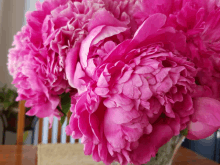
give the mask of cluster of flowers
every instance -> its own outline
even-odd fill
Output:
[[[17,100],[26,100],[26,107],[31,107],[27,114],[42,117],[50,117],[50,123],[54,115],[60,119],[61,95],[65,93],[69,94],[71,98],[71,120],[66,128],[66,133],[76,139],[81,138],[84,145],[84,154],[93,156],[94,161],[102,161],[107,165],[114,161],[118,161],[123,165],[130,163],[137,165],[146,163],[155,156],[159,148],[183,130],[188,130],[187,138],[195,140],[208,137],[220,127],[220,5],[219,0],[46,0],[42,3],[36,2],[36,11],[26,13],[27,23],[14,37],[14,48],[9,51],[8,60],[8,68],[19,94]]]

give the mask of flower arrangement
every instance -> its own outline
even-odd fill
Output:
[[[218,0],[160,0],[156,1],[150,0],[46,0],[42,3],[36,2],[36,11],[26,13],[27,23],[14,37],[13,48],[9,51],[8,60],[8,68],[18,92],[17,100],[26,100],[26,107],[31,107],[27,114],[31,116],[50,117],[50,124],[54,116],[63,120],[68,111],[72,113],[69,124],[66,128],[66,133],[76,139],[81,138],[84,145],[84,154],[93,156],[94,161],[102,161],[107,165],[117,161],[124,165],[131,163],[138,165],[149,162],[151,157],[155,157],[159,148],[165,144],[173,137],[183,132],[188,139],[196,140],[208,137],[220,127],[220,32],[220,4]]]

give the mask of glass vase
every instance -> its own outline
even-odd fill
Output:
[[[146,164],[142,164],[145,165],[172,165],[173,159],[176,153],[180,147],[185,138],[185,136],[179,135],[177,136],[175,136],[168,142],[160,148],[159,149],[156,157],[152,157],[150,161]],[[120,165],[119,163],[115,162],[114,162],[110,165]]]

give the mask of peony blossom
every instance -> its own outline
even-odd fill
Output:
[[[72,77],[70,79],[73,83],[71,84],[77,88],[79,93],[81,93],[86,90],[87,79],[83,78],[84,77],[92,77],[96,68],[97,67],[101,64],[105,57],[114,49],[116,45],[120,43],[127,38],[126,37],[126,36],[130,36],[129,33],[128,28],[120,25],[121,22],[118,22],[119,24],[108,26],[105,25],[94,28],[82,42],[81,44],[81,48],[79,52],[80,62],[77,63],[76,70],[76,74]]]
[[[220,97],[219,93],[220,85],[219,59],[219,52],[220,48],[219,44],[220,36],[219,32],[220,28],[219,19],[220,14],[219,1],[215,0],[182,0],[178,1],[174,0],[167,0],[153,1],[143,0],[141,6],[142,10],[136,13],[136,17],[139,23],[143,22],[149,15],[157,13],[162,13],[166,15],[167,19],[166,26],[170,26],[174,27],[177,31],[182,32],[186,37],[186,48],[181,50],[183,55],[187,57],[194,62],[196,67],[198,71],[197,78],[197,82],[200,86],[200,92],[203,88],[203,93],[207,93],[207,86],[211,92],[211,97],[218,99]],[[210,91],[207,96],[205,97],[210,97]]]
[[[137,24],[132,15],[139,6],[140,2],[138,1],[117,1],[119,0],[110,1],[104,0],[105,8],[112,13],[110,13],[105,10],[98,12],[95,15],[93,19],[89,22],[88,26],[89,32],[85,39],[82,41],[79,52],[79,56],[80,62],[77,63],[75,74],[71,74],[75,72],[71,72],[68,78],[70,86],[77,88],[79,93],[81,93],[86,90],[86,86],[87,82],[85,79],[81,79],[86,75],[91,78],[95,69],[103,60],[107,55],[116,45],[120,43],[126,39],[131,38],[134,33],[137,29]]]
[[[27,13],[26,15],[28,24],[15,36],[15,40],[14,42],[15,48],[10,50],[8,67],[10,72],[14,78],[13,82],[18,89],[19,96],[17,100],[26,100],[26,106],[33,108],[27,113],[30,115],[35,115],[39,117],[46,117],[51,115],[57,111],[56,109],[60,101],[59,95],[63,93],[70,87],[67,79],[69,71],[74,72],[74,67],[76,63],[78,56],[79,43],[85,35],[88,30],[87,29],[88,19],[93,17],[94,13],[103,5],[92,4],[88,1],[78,2],[74,2],[69,0],[59,1],[55,1],[48,0],[42,3],[38,2],[36,5],[37,11]],[[15,63],[20,63],[16,67]],[[72,68],[69,67],[70,64]]]
[[[181,34],[175,33],[172,28],[163,28],[166,21],[166,16],[162,14],[156,14],[149,17],[139,28],[132,39],[126,40],[115,47],[110,52],[95,69],[91,79],[82,71],[83,75],[81,79],[87,79],[87,90],[79,95],[73,103],[71,108],[72,114],[69,124],[66,129],[66,133],[70,135],[74,138],[81,138],[84,145],[84,151],[86,155],[92,154],[95,161],[102,161],[106,164],[110,164],[114,159],[124,165],[128,163],[140,164],[147,163],[151,158],[155,156],[159,148],[182,130],[186,128],[192,114],[194,113],[193,103],[191,95],[195,86],[195,80],[196,70],[193,63],[182,57],[177,50],[181,41],[177,44],[175,40],[177,36],[181,39]]]
[[[77,62],[79,58],[79,52],[81,43],[88,33],[99,26],[106,26],[106,29],[114,25],[119,26],[121,32],[126,30],[129,31],[128,25],[134,26],[135,22],[131,20],[131,9],[136,7],[135,2],[131,2],[134,6],[132,6],[129,2],[115,1],[111,3],[101,0],[96,0],[92,1],[86,0],[47,0],[42,3],[38,2],[36,4],[37,10],[26,14],[27,21],[27,25],[22,28],[21,32],[18,32],[13,41],[14,48],[9,51],[8,59],[8,69],[14,80],[13,83],[18,89],[18,96],[17,100],[26,100],[26,106],[33,108],[26,114],[31,115],[35,115],[39,117],[44,117],[56,115],[58,117],[60,116],[57,107],[60,106],[60,95],[77,87],[72,84],[72,78],[74,75]],[[120,4],[117,12],[108,5],[113,3],[115,7]],[[110,13],[114,10],[114,14]],[[103,20],[99,18],[103,16]],[[127,14],[126,10],[130,12]]]

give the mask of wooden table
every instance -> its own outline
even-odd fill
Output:
[[[37,146],[25,145],[21,146],[11,145],[0,145],[0,165],[37,165]],[[217,165],[219,164],[211,160],[205,158],[197,154],[192,151],[185,148],[181,147],[177,153],[174,159],[173,165]],[[94,165],[102,163],[96,163],[92,161],[91,157],[89,158],[89,156],[84,156],[83,151],[83,146],[80,144],[76,144],[78,145],[74,147],[75,151],[74,152],[76,153],[79,160],[83,160],[87,159],[87,161],[91,158],[91,161],[84,164],[80,162],[80,165]],[[60,148],[65,147],[65,144],[54,144],[56,145]],[[50,148],[53,150],[54,145],[47,144],[52,147]],[[78,161],[77,164],[79,163]]]
[[[19,145],[21,146],[13,145],[0,145],[0,165],[37,165],[37,146],[27,145]]]
[[[204,157],[196,153],[191,150],[187,149],[183,147],[181,147],[178,151],[174,158],[173,165],[218,165],[218,163]]]

